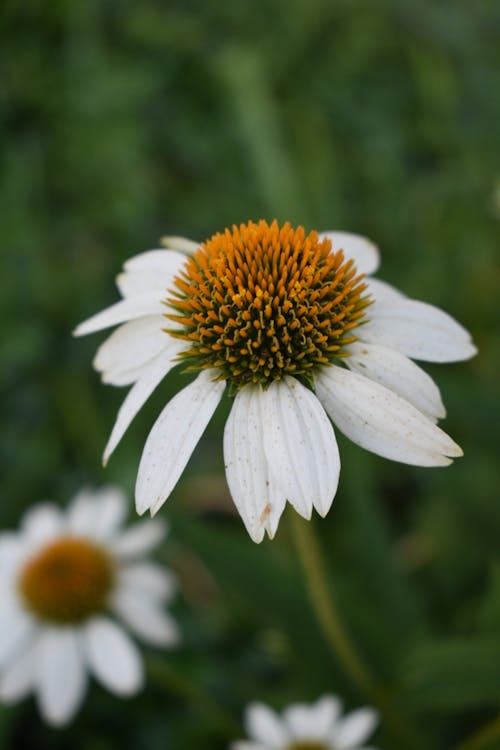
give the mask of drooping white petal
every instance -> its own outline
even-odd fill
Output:
[[[129,391],[120,408],[109,439],[103,454],[103,464],[105,465],[125,433],[133,419],[156,388],[176,363],[174,358],[180,349],[180,345],[171,338],[168,346],[145,367],[140,377]]]
[[[36,662],[39,644],[37,636],[34,636],[32,642],[24,647],[18,654],[0,674],[0,700],[6,703],[14,703],[25,697],[31,690],[35,682],[36,670]]]
[[[340,459],[333,429],[323,407],[314,394],[293,377],[287,376],[282,381],[274,382],[265,390],[260,390],[261,410],[264,422],[263,426],[264,448],[270,470],[278,486],[298,513],[306,518],[310,518],[313,505],[323,517],[328,512],[337,489],[340,469]]]
[[[354,750],[360,747],[373,732],[378,722],[378,714],[373,709],[367,708],[362,708],[348,714],[348,715],[337,723],[333,733],[334,743],[338,750]]]
[[[148,519],[138,523],[122,532],[120,535],[113,540],[110,546],[114,554],[122,560],[130,560],[140,557],[154,549],[165,537],[168,529],[167,524],[161,519]]]
[[[461,449],[451,438],[409,403],[385,387],[357,373],[335,366],[330,366],[321,370],[316,377],[316,393],[332,420],[353,442],[381,456],[409,464],[423,466],[443,466],[451,463],[450,458],[462,455]]]
[[[359,342],[352,343],[348,348],[350,356],[345,359],[347,366],[351,369],[387,387],[412,404],[420,411],[434,421],[445,417],[446,413],[438,387],[429,375],[409,359],[395,350],[387,347]]]
[[[260,703],[253,703],[248,706],[245,716],[245,726],[250,737],[260,743],[265,747],[276,748],[280,750],[285,747],[289,737],[280,719],[277,714],[264,704]]]
[[[332,696],[325,696],[317,701],[315,705],[303,704],[292,704],[283,712],[283,717],[291,735],[294,739],[325,740],[328,736],[340,713],[341,707],[340,701],[336,698]]]
[[[363,236],[347,232],[328,231],[319,233],[320,238],[328,238],[332,244],[332,253],[342,249],[346,259],[353,259],[359,273],[372,274],[377,270],[380,262],[380,255],[377,246],[369,240]]]
[[[111,607],[114,613],[119,616],[136,635],[146,642],[156,646],[166,647],[176,645],[180,639],[180,634],[177,624],[169,614],[162,609],[161,605],[150,597],[139,591],[120,587],[113,595],[111,602]]]
[[[72,502],[68,510],[68,528],[75,535],[89,536],[98,540],[106,540],[113,536],[125,519],[128,509],[128,501],[122,490],[116,487],[110,486],[98,490],[84,489],[79,492]]]
[[[135,373],[163,350],[170,339],[163,329],[168,325],[166,319],[160,315],[143,317],[124,324],[115,330],[98,349],[92,364],[102,375],[104,382],[120,385],[133,382]]]
[[[269,745],[263,745],[263,744],[246,740],[238,740],[231,743],[230,750],[269,750]]]
[[[119,587],[128,590],[138,592],[155,600],[160,599],[170,599],[177,589],[177,581],[173,573],[172,573],[164,567],[154,563],[140,561],[121,567],[118,575]]]
[[[100,312],[92,316],[77,326],[73,333],[74,336],[82,336],[144,316],[161,315],[165,312],[165,307],[160,298],[148,293],[132,297],[123,299]]]
[[[55,726],[61,726],[69,722],[75,714],[83,699],[86,687],[86,676],[78,633],[74,628],[48,628],[40,637],[36,663],[37,670],[35,680],[38,700],[40,711],[47,722]]]
[[[224,431],[224,454],[226,477],[231,495],[249,534],[254,542],[260,543],[266,531],[273,538],[286,502],[286,496],[277,486],[271,474],[264,448],[264,419],[260,386],[246,385],[238,392],[234,400]]]
[[[28,545],[31,549],[35,546],[48,542],[63,531],[65,523],[61,510],[54,503],[48,502],[44,502],[38,504],[24,515],[22,522],[22,532]]]
[[[387,299],[374,302],[367,310],[368,321],[357,329],[359,339],[366,342],[389,347],[397,350],[409,357],[419,360],[434,362],[449,362],[470,359],[477,351],[468,332],[448,314],[436,307],[419,301],[408,299]]]
[[[160,273],[168,273],[174,276],[182,264],[186,261],[186,257],[174,250],[158,249],[154,249],[135,255],[125,261],[124,266],[125,271],[135,271],[139,272],[146,271],[154,271]]]
[[[148,509],[155,513],[171,493],[220,400],[225,387],[225,381],[213,381],[217,374],[209,369],[201,372],[195,380],[171,399],[158,418],[146,441],[139,468],[136,486],[136,510],[141,514]]]
[[[200,246],[201,244],[183,237],[173,236],[165,236],[161,238],[161,243],[166,249],[177,250],[189,255],[193,254]]]
[[[83,632],[83,644],[89,668],[96,678],[108,689],[115,694],[125,696],[137,692],[143,684],[143,666],[140,654],[136,646],[120,627],[107,618],[97,617],[85,624]]]

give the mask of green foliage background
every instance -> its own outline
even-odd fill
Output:
[[[444,750],[496,715],[500,705],[500,515],[498,463],[499,270],[500,166],[498,157],[500,9],[496,2],[385,0],[274,0],[230,3],[133,0],[4,0],[0,14],[2,144],[0,309],[2,313],[1,527],[15,527],[22,512],[39,499],[52,496],[63,504],[83,484],[119,483],[132,493],[141,448],[157,412],[179,385],[180,375],[168,379],[148,402],[104,472],[99,458],[124,393],[101,385],[90,364],[101,335],[76,341],[69,334],[78,321],[118,299],[112,280],[127,257],[155,245],[163,233],[203,239],[224,226],[260,217],[365,233],[382,248],[382,276],[411,295],[444,307],[472,331],[481,354],[469,363],[426,368],[440,384],[449,415],[443,426],[464,447],[465,457],[447,469],[425,470],[387,462],[339,438],[343,464],[340,489],[328,518],[315,521],[343,616],[364,658],[381,681],[394,688],[393,704],[404,722],[418,726],[422,750]],[[187,750],[221,748],[244,733],[240,721],[245,704],[258,698],[279,708],[291,700],[311,701],[324,692],[341,693],[348,708],[366,701],[329,654],[310,607],[285,515],[275,541],[253,546],[232,507],[222,475],[222,430],[229,403],[219,409],[162,515],[171,522],[171,534],[161,558],[177,570],[183,589],[175,608],[185,634],[183,649],[170,654],[148,651],[151,673],[144,694],[124,704],[94,686],[75,723],[65,731],[50,731],[41,722],[31,701],[0,713],[0,746],[87,750],[126,748]],[[401,750],[383,722],[373,744],[386,750]]]

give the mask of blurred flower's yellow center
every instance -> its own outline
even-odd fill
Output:
[[[88,540],[74,537],[59,538],[48,545],[26,563],[20,575],[19,586],[25,602],[29,609],[42,619],[62,624],[76,623],[103,609],[113,583],[114,573],[112,560],[106,551]]]
[[[294,742],[287,747],[287,750],[330,750],[331,746],[327,746],[325,743],[317,741],[300,740],[295,742]]]
[[[248,383],[260,383],[265,386],[288,375],[296,376],[307,384],[312,382],[311,374],[314,369],[344,355],[343,346],[356,340],[351,331],[362,321],[364,308],[370,303],[362,294],[366,287],[352,260],[346,260],[341,249],[332,248],[329,239],[320,239],[315,231],[306,235],[303,227],[293,228],[287,223],[280,227],[276,221],[270,224],[263,220],[258,223],[250,222],[212,236],[189,258],[175,282],[175,288],[167,302],[176,312],[166,316],[179,325],[171,334],[190,343],[180,357],[191,369],[216,368],[236,389]]]

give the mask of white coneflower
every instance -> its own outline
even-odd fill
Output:
[[[245,716],[245,727],[250,739],[232,742],[231,750],[376,750],[367,746],[365,742],[373,732],[378,720],[377,713],[369,708],[359,709],[341,717],[341,703],[336,696],[325,696],[312,705],[302,704],[291,704],[279,715],[262,703],[255,703],[248,706]]]
[[[120,696],[133,694],[141,688],[143,681],[143,665],[139,650],[127,634],[123,624],[145,641],[156,646],[167,647],[175,644],[179,637],[176,623],[163,608],[175,591],[175,581],[172,574],[162,566],[142,559],[148,552],[162,541],[167,530],[158,519],[141,522],[128,529],[121,529],[127,510],[127,500],[117,488],[107,488],[97,492],[81,491],[64,512],[51,503],[38,504],[25,515],[19,532],[2,533],[0,540],[0,701],[15,703],[34,690],[42,716],[49,724],[62,725],[71,720],[84,698],[88,672],[110,691]]]
[[[137,478],[136,501],[138,512],[156,512],[171,493],[227,386],[234,399],[223,437],[226,474],[231,494],[253,541],[274,535],[287,499],[304,518],[310,518],[313,506],[322,516],[328,512],[338,485],[340,461],[331,419],[354,443],[392,460],[423,466],[444,466],[463,453],[457,444],[434,423],[446,414],[436,384],[410,358],[438,362],[468,359],[476,352],[468,332],[441,309],[408,298],[382,281],[364,277],[378,269],[379,257],[376,247],[363,237],[339,232],[305,234],[304,228],[259,221],[219,232],[201,245],[175,237],[165,240],[167,249],[149,251],[128,260],[117,282],[124,299],[79,325],[75,333],[81,335],[121,324],[99,349],[93,363],[108,384],[133,385],[120,410],[103,458],[107,460],[142,405],[166,374],[179,362],[198,375],[163,409],[146,442]]]

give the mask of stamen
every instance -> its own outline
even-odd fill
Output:
[[[222,379],[227,379],[236,390],[247,383],[259,383],[265,386],[289,374],[311,385],[313,369],[346,355],[345,345],[356,340],[352,330],[363,322],[364,310],[371,302],[363,293],[366,287],[351,260],[346,260],[341,249],[333,251],[329,239],[320,239],[315,231],[305,235],[304,227],[292,228],[288,222],[280,227],[276,221],[269,224],[263,220],[258,223],[250,222],[212,236],[188,259],[167,302],[174,312],[165,315],[179,326],[168,333],[190,344],[178,357],[191,369],[218,368]]]

